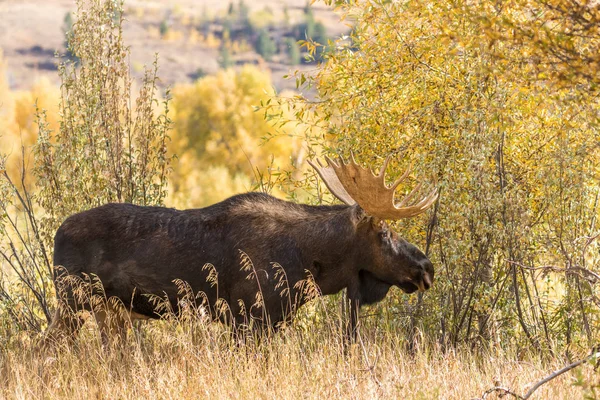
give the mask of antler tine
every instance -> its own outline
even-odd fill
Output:
[[[439,189],[436,187],[426,196],[418,203],[414,206],[425,210],[432,206],[437,200],[439,196]]]
[[[382,178],[384,178],[386,170],[390,160],[391,160],[391,155],[388,155],[385,160],[384,163],[381,168],[379,174]]]
[[[421,182],[414,187],[409,194],[402,199],[402,201],[395,207],[403,207],[410,203],[415,194],[419,192],[422,186],[422,182]]]
[[[333,169],[337,169],[341,167],[332,159],[328,156],[325,156],[325,158],[327,162],[328,166],[332,167]],[[343,165],[343,161],[341,157],[340,156],[341,165]]]
[[[390,188],[390,189],[395,190],[399,185],[401,183],[408,177],[412,170],[412,163],[411,163],[402,176],[395,181]]]
[[[438,198],[439,194],[438,189],[436,188],[426,196],[414,205],[395,209],[403,214],[395,218],[408,218],[416,216],[422,213],[432,206]]]
[[[312,163],[311,164],[317,171],[331,192],[341,200],[350,205],[357,203],[365,212],[373,217],[392,220],[416,216],[431,207],[437,199],[439,194],[436,188],[416,204],[408,206],[414,199],[423,187],[421,182],[396,206],[395,202],[394,193],[399,184],[407,178],[412,169],[412,165],[406,170],[402,176],[389,187],[385,184],[385,172],[389,164],[391,157],[387,157],[378,174],[374,174],[371,170],[363,167],[357,163],[353,152],[350,152],[350,157],[347,163],[340,155],[337,162],[326,156],[327,166],[318,168]]]
[[[353,164],[358,166],[359,165],[355,159],[355,157],[353,151],[350,151],[350,158],[349,162]]]
[[[329,157],[325,157],[328,165],[324,166],[320,159],[317,159],[318,166],[310,160],[307,160],[309,164],[318,174],[333,195],[343,202],[349,205],[357,204],[348,193],[339,179],[336,172],[337,165]]]

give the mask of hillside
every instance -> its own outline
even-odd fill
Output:
[[[276,54],[268,61],[256,53],[255,43],[259,40],[259,30],[264,30],[280,52],[285,51],[286,43],[284,35],[289,35],[294,27],[302,26],[305,16],[306,0],[260,0],[227,2],[211,0],[180,0],[176,2],[162,0],[130,0],[125,3],[125,42],[130,45],[132,73],[138,77],[143,71],[143,65],[151,65],[155,54],[159,53],[160,77],[164,86],[191,81],[202,75],[216,72],[222,64],[225,42],[230,64],[234,66],[246,63],[258,64],[272,71],[274,83],[278,89],[294,87],[294,82],[283,80],[282,76],[291,69],[307,69],[315,67],[309,64],[292,65],[284,55]],[[8,65],[7,71],[9,84],[13,90],[24,89],[43,76],[58,84],[56,51],[65,54],[65,16],[70,12],[74,12],[74,0],[5,0],[0,3],[0,44]],[[317,3],[310,8],[316,22],[324,26],[329,37],[333,37],[349,30],[333,11],[322,4]],[[234,15],[240,6],[246,9],[248,23],[251,35],[247,37],[231,35],[229,41],[224,31],[227,27],[235,33],[236,25]],[[305,35],[297,29],[296,35]]]

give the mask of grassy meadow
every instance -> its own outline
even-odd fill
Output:
[[[44,79],[29,88],[14,89],[9,71],[10,57],[0,56],[0,399],[495,399],[522,398],[547,376],[581,359],[587,361],[539,386],[528,399],[600,399],[600,372],[597,358],[587,359],[600,345],[600,250],[598,224],[600,213],[600,33],[600,9],[595,2],[578,0],[491,2],[486,0],[411,2],[375,0],[342,1],[324,0],[314,9],[296,0],[275,7],[271,0],[255,3],[235,1],[229,7],[204,13],[192,0],[170,8],[152,1],[75,0],[76,11],[64,19],[64,37],[52,39],[60,48],[54,79]],[[399,235],[420,248],[436,267],[434,287],[422,295],[408,295],[395,288],[380,303],[361,309],[359,341],[349,345],[343,336],[342,294],[316,299],[299,310],[297,318],[280,332],[260,338],[234,339],[228,326],[198,318],[168,318],[129,324],[127,339],[103,344],[93,317],[88,319],[78,337],[48,346],[40,345],[57,303],[53,281],[52,248],[55,231],[69,215],[110,202],[183,208],[208,206],[234,194],[254,190],[305,204],[332,204],[336,201],[305,160],[352,153],[367,166],[380,167],[391,154],[387,180],[397,179],[410,164],[415,170],[397,190],[398,199],[425,181],[424,192],[434,186],[442,193],[432,208],[417,218],[389,222]],[[167,54],[168,89],[161,80],[161,59],[138,54],[149,31]],[[196,56],[184,69],[172,64],[186,62],[180,46]],[[34,46],[22,54],[28,57],[49,56]],[[126,38],[135,38],[137,55],[132,59]],[[341,16],[343,28],[330,29],[332,16]]]
[[[516,351],[510,348],[496,347],[492,350],[462,348],[441,350],[438,345],[418,344],[412,352],[408,352],[406,337],[393,330],[378,328],[373,324],[363,328],[360,342],[344,349],[339,322],[333,316],[322,322],[307,321],[305,326],[293,326],[268,339],[238,344],[232,341],[226,329],[219,324],[183,323],[174,321],[144,322],[131,330],[127,342],[108,348],[103,347],[93,322],[89,322],[75,344],[64,344],[47,351],[37,350],[33,338],[27,335],[15,339],[0,354],[0,397],[19,399],[132,399],[142,398],[271,399],[318,399],[326,397],[354,399],[480,399],[488,389],[499,385],[523,396],[538,381],[569,363],[564,356],[544,357],[534,351]],[[589,383],[598,384],[598,374],[591,365],[585,365],[574,372],[564,374],[539,388],[531,398],[538,399],[577,399],[592,394]],[[493,392],[484,398],[495,399],[503,392]]]

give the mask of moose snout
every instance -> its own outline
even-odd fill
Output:
[[[423,277],[423,284],[424,290],[426,290],[430,289],[433,283],[433,281],[432,277],[428,272],[424,272]]]
[[[417,285],[419,291],[423,292],[431,288],[433,284],[433,267],[431,263],[427,262],[422,268],[421,272],[421,276],[419,281]]]
[[[416,283],[417,287],[420,292],[423,292],[429,289],[432,285],[432,280],[430,276],[427,272],[423,272],[421,279]]]

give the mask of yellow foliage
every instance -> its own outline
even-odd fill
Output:
[[[241,52],[240,42],[238,41],[233,41],[230,46],[230,48],[232,52],[232,54],[237,54]]]
[[[192,206],[203,206],[213,204],[223,200],[235,194],[249,191],[252,187],[252,181],[244,174],[240,173],[233,175],[226,166],[221,165],[211,166],[200,165],[193,157],[192,153],[185,153],[178,161],[179,170],[185,169],[185,174],[180,174],[177,179],[172,179],[169,185],[169,193],[168,204],[175,207],[182,208],[186,208]],[[195,166],[198,168],[190,169],[184,166]]]
[[[3,51],[0,47],[0,116],[3,118],[0,118],[0,125],[7,120],[8,116],[10,116],[12,112],[12,97],[10,91],[9,84],[6,75],[6,62],[3,55]]]
[[[528,0],[518,0],[509,2],[499,8],[485,2],[478,2],[463,10],[473,18],[481,21],[480,28],[485,35],[486,41],[493,44],[489,52],[495,56],[495,61],[498,65],[505,66],[518,62],[526,68],[533,78],[556,86],[584,88],[591,91],[596,91],[600,80],[600,9],[597,2],[592,0],[551,0],[540,2],[532,2]],[[517,48],[521,51],[512,57],[506,57],[505,48]]]
[[[181,25],[186,26],[190,25],[192,22],[192,16],[189,14],[183,13],[180,21]]]
[[[187,39],[189,44],[195,45],[199,43],[202,39],[202,37],[197,30],[193,29],[192,29],[189,34]]]
[[[149,25],[146,29],[147,31],[148,37],[152,39],[160,39],[161,37],[160,30],[158,27],[151,25]]]
[[[273,130],[262,114],[252,108],[266,102],[274,94],[269,74],[251,66],[245,66],[239,72],[232,69],[220,71],[215,75],[202,78],[193,84],[176,86],[173,91],[174,126],[170,150],[179,156],[179,161],[174,162],[171,181],[174,197],[182,197],[178,192],[190,193],[186,196],[190,205],[198,206],[212,203],[214,199],[206,190],[197,191],[197,196],[191,196],[194,186],[213,177],[223,184],[223,194],[218,198],[224,198],[233,193],[251,189],[250,182],[256,181],[261,176],[267,176],[276,169],[290,170],[293,162],[300,153],[301,140],[295,138],[281,136],[270,138],[268,133]],[[210,169],[211,173],[201,179],[196,178],[198,173],[203,174]],[[292,133],[291,126],[287,133]]]
[[[209,48],[215,48],[213,49],[219,48],[221,44],[221,40],[215,36],[212,32],[209,32],[204,38],[204,44]]]
[[[138,7],[131,7],[127,10],[128,12],[133,14],[135,19],[136,19],[140,20],[144,18],[145,12],[145,8],[141,6],[136,6]]]
[[[58,107],[60,96],[60,90],[46,79],[42,78],[34,84],[31,90],[14,92],[9,90],[4,78],[4,73],[0,72],[0,99],[5,105],[0,112],[0,147],[2,154],[7,155],[6,170],[13,181],[20,181],[23,160],[28,173],[33,166],[29,155],[32,147],[36,142],[38,133],[35,114],[37,109],[46,111],[47,119],[50,127],[55,130],[58,126]],[[31,176],[27,176],[27,183],[31,183]],[[25,161],[23,157],[23,151],[25,151]]]
[[[269,26],[273,25],[275,18],[272,11],[269,8],[265,8],[254,12],[249,16],[249,20],[252,27],[257,30],[264,29]]]
[[[488,2],[396,2],[360,0],[344,8],[357,21],[350,41],[338,41],[338,51],[328,53],[327,60],[314,76],[297,75],[301,85],[305,80],[317,87],[317,101],[290,102],[299,121],[312,121],[333,136],[306,135],[310,143],[347,155],[352,150],[364,164],[381,165],[385,156],[393,155],[388,179],[398,177],[411,162],[417,167],[410,183],[398,190],[399,198],[420,180],[431,181],[436,177],[442,193],[434,214],[396,223],[406,237],[426,248],[442,278],[427,303],[433,336],[440,323],[447,328],[439,341],[457,341],[470,332],[486,336],[491,312],[504,321],[503,332],[511,335],[522,327],[528,344],[553,346],[557,337],[570,341],[559,328],[552,334],[539,322],[543,317],[563,322],[557,326],[578,330],[578,339],[593,343],[600,331],[600,318],[590,312],[588,300],[596,296],[589,287],[564,274],[555,276],[551,285],[545,285],[527,267],[546,265],[598,269],[599,256],[584,257],[586,240],[597,234],[595,226],[598,215],[597,199],[600,161],[597,90],[592,81],[582,83],[585,57],[556,63],[557,56],[587,54],[585,49],[596,48],[598,41],[593,27],[589,37],[573,36],[557,43],[550,40],[564,30],[548,31],[545,27],[562,13],[558,9],[533,19],[532,2],[510,2],[502,5]],[[501,311],[489,299],[497,298],[504,307]],[[543,305],[528,294],[534,292],[543,299]],[[517,296],[507,295],[506,286]],[[565,42],[572,48],[560,49]],[[504,36],[492,37],[499,30]],[[574,310],[568,317],[563,310]],[[532,53],[538,58],[523,58]]]
[[[163,37],[163,40],[170,41],[177,41],[182,39],[184,35],[182,31],[177,30],[173,29],[169,29]]]

